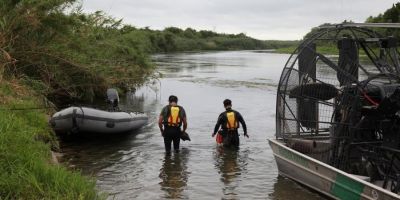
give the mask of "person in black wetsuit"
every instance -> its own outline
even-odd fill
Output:
[[[178,99],[176,96],[172,95],[169,98],[169,105],[165,106],[162,110],[159,117],[159,122],[158,122],[161,133],[164,139],[165,149],[168,154],[171,150],[171,143],[173,142],[175,152],[179,152],[180,137],[182,133],[186,131],[187,127],[187,123],[185,109],[181,106],[177,105]],[[180,129],[183,123],[183,130]]]
[[[223,112],[219,115],[217,123],[216,123],[212,137],[214,137],[218,131],[221,126],[222,130],[218,133],[222,135],[223,139],[223,145],[226,147],[232,146],[235,147],[239,147],[239,133],[238,135],[239,121],[243,128],[244,134],[244,136],[248,138],[247,129],[246,124],[241,114],[238,112],[232,109],[232,104],[231,100],[227,99],[223,101],[223,103],[226,110],[227,111]]]

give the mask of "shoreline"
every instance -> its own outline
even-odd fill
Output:
[[[69,169],[59,161],[63,154],[56,151],[59,148],[58,139],[48,125],[48,115],[51,111],[50,110],[24,109],[19,108],[36,108],[44,107],[38,95],[16,79],[8,80],[3,79],[0,83],[0,101],[2,105],[0,115],[0,158],[0,169],[2,172],[0,182],[0,196],[12,199],[105,199],[106,195],[96,189],[94,178],[82,175],[79,171]]]

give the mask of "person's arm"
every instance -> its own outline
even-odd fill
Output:
[[[183,119],[183,131],[181,132],[185,132],[187,128],[187,120],[185,116]]]
[[[187,121],[186,112],[184,108],[182,106],[181,108],[181,112],[183,125],[183,129],[182,132],[185,132],[187,129]]]
[[[159,117],[158,123],[160,130],[162,136],[164,136],[163,122],[163,118],[162,113]]]
[[[239,112],[238,114],[238,120],[242,125],[243,130],[244,132],[244,136],[248,138],[249,138],[249,135],[247,133],[247,127],[245,122],[241,114]]]
[[[220,126],[221,126],[222,122],[222,119],[221,114],[218,118],[217,122],[215,126],[214,131],[212,134],[212,137],[214,137],[218,131]]]
[[[163,128],[164,117],[163,117],[165,113],[167,108],[165,107],[164,107],[161,112],[159,116],[158,124],[159,126],[160,131],[162,136],[164,136],[164,126]]]

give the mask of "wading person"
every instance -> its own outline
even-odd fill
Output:
[[[172,95],[169,98],[169,105],[165,106],[162,110],[159,117],[159,122],[158,122],[161,133],[164,139],[164,142],[166,153],[171,153],[171,143],[173,142],[175,152],[179,152],[180,137],[182,133],[186,131],[187,127],[186,113],[183,107],[177,105],[178,99],[176,96]],[[180,129],[183,123],[183,130]]]
[[[223,103],[226,110],[226,111],[221,113],[218,118],[218,120],[215,126],[212,136],[213,137],[216,135],[220,127],[221,127],[222,130],[217,134],[222,134],[223,146],[228,147],[239,147],[239,135],[238,130],[240,126],[239,125],[239,121],[243,128],[244,134],[244,136],[248,138],[247,129],[245,122],[241,114],[238,112],[232,109],[232,104],[231,100],[227,99],[223,101]]]

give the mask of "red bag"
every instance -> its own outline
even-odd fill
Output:
[[[218,144],[222,144],[223,142],[223,138],[221,134],[219,133],[217,133],[216,138],[217,145]]]

